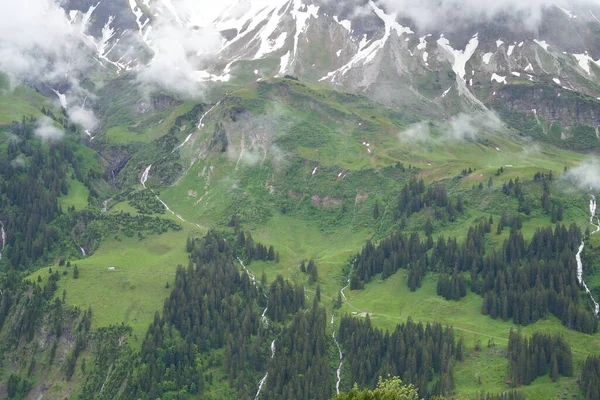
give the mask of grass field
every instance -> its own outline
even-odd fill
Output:
[[[527,335],[536,332],[557,332],[563,334],[572,347],[576,369],[579,370],[587,354],[600,352],[600,333],[590,335],[568,330],[554,316],[529,326],[517,326],[501,320],[495,320],[481,314],[482,298],[472,292],[459,301],[447,301],[436,295],[436,278],[430,274],[425,280],[422,287],[412,294],[407,287],[405,271],[401,270],[385,281],[376,280],[367,285],[364,291],[345,291],[348,300],[343,305],[341,312],[352,313],[368,312],[373,323],[380,328],[394,329],[395,325],[406,321],[409,316],[415,321],[430,322],[436,321],[453,327],[458,335],[464,335],[467,348],[472,350],[475,340],[480,340],[483,348],[482,352],[469,354],[465,363],[457,366],[455,373],[457,392],[466,395],[472,395],[481,390],[500,392],[510,388],[503,382],[507,375],[507,362],[502,349],[507,346],[510,329],[518,329]],[[567,388],[573,388],[574,378],[561,378],[557,384],[551,383],[544,376],[523,389],[531,398],[548,399]],[[491,338],[497,347],[494,351],[486,347]],[[481,377],[481,386],[477,383]]]
[[[88,199],[89,191],[83,183],[78,181],[72,178],[69,182],[69,191],[67,196],[63,196],[59,198],[60,205],[65,209],[72,206],[75,207],[75,210],[79,211],[87,207],[88,203]]]
[[[41,107],[54,108],[52,101],[42,95],[31,88],[21,85],[14,88],[9,88],[8,83],[3,81],[4,75],[0,79],[0,125],[10,124],[14,119],[20,121],[23,116],[42,116]]]
[[[156,311],[161,311],[164,299],[169,295],[170,290],[165,288],[167,282],[173,283],[176,268],[178,264],[187,265],[187,254],[185,250],[185,244],[188,234],[201,234],[188,228],[181,231],[149,236],[142,242],[135,238],[128,238],[121,235],[118,240],[111,238],[104,241],[96,252],[90,257],[78,260],[71,260],[71,268],[52,266],[53,270],[68,271],[67,275],[62,277],[58,284],[57,296],[61,297],[65,289],[67,303],[84,309],[91,306],[93,311],[93,326],[97,327],[123,323],[133,326],[134,344],[139,345]],[[45,281],[48,276],[48,270],[44,268],[31,275],[30,279],[36,279],[39,274]],[[74,280],[71,273],[76,263],[80,271],[79,278]],[[107,269],[112,266],[116,266],[114,272]]]

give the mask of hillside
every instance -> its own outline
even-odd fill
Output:
[[[395,1],[343,2],[335,4],[318,0],[249,1],[200,10],[194,2],[137,0],[110,2],[36,0],[27,12],[13,13],[0,40],[0,54],[14,54],[0,65],[0,397],[15,399],[330,399],[400,390],[422,399],[596,399],[600,394],[600,334],[598,330],[600,220],[596,212],[600,171],[600,63],[600,9],[584,2],[516,6],[511,12],[495,6],[483,11],[477,4],[457,15],[444,3],[433,13],[429,3],[403,9]]]

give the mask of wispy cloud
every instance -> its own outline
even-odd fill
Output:
[[[64,131],[61,129],[55,126],[54,121],[47,117],[42,117],[38,119],[34,133],[38,137],[46,141],[60,140],[64,135]]]

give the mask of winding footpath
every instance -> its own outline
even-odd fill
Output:
[[[600,310],[600,305],[596,301],[593,296],[588,287],[583,279],[583,266],[581,258],[581,254],[585,246],[585,242],[582,238],[582,242],[579,247],[578,252],[576,255],[577,269],[577,277],[580,285],[582,285],[587,293],[594,304],[595,308],[595,313],[597,316]],[[590,215],[590,219],[589,223],[597,229],[590,234],[592,235],[600,231],[600,219],[597,218],[598,225],[594,223],[594,219],[596,215],[596,198],[592,195],[589,205]]]

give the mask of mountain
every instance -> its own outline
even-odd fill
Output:
[[[288,74],[313,82],[323,82],[338,88],[365,93],[379,101],[450,115],[461,109],[492,107],[505,104],[514,92],[513,87],[551,87],[555,93],[578,92],[596,101],[600,96],[598,85],[600,62],[598,7],[578,7],[570,11],[557,5],[544,8],[538,26],[530,30],[508,13],[487,21],[448,22],[447,30],[418,28],[408,15],[387,10],[383,3],[369,2],[344,2],[335,6],[329,2],[291,0],[283,1],[233,3],[214,23],[222,38],[219,48],[200,61],[195,72],[197,79],[215,82],[248,82],[263,77],[281,76]],[[119,49],[119,44],[134,34],[152,49],[152,24],[159,24],[165,14],[179,26],[192,26],[198,18],[193,7],[185,2],[146,2],[138,4],[132,0],[128,10],[123,3],[119,8],[113,3],[70,2],[65,5],[73,21],[80,18],[95,41],[99,59],[113,65],[120,71],[140,65],[140,59],[114,52]],[[552,117],[546,110],[540,110],[545,117]],[[518,110],[531,113],[531,109]],[[88,22],[93,15],[93,24]]]
[[[600,392],[598,316],[600,241],[595,199],[600,195],[600,9],[586,0],[546,2],[452,0],[412,2],[403,0],[251,0],[214,3],[186,0],[33,0],[0,12],[0,398],[155,399],[159,398],[326,399],[401,392],[422,398],[548,399],[556,396],[595,399]]]

